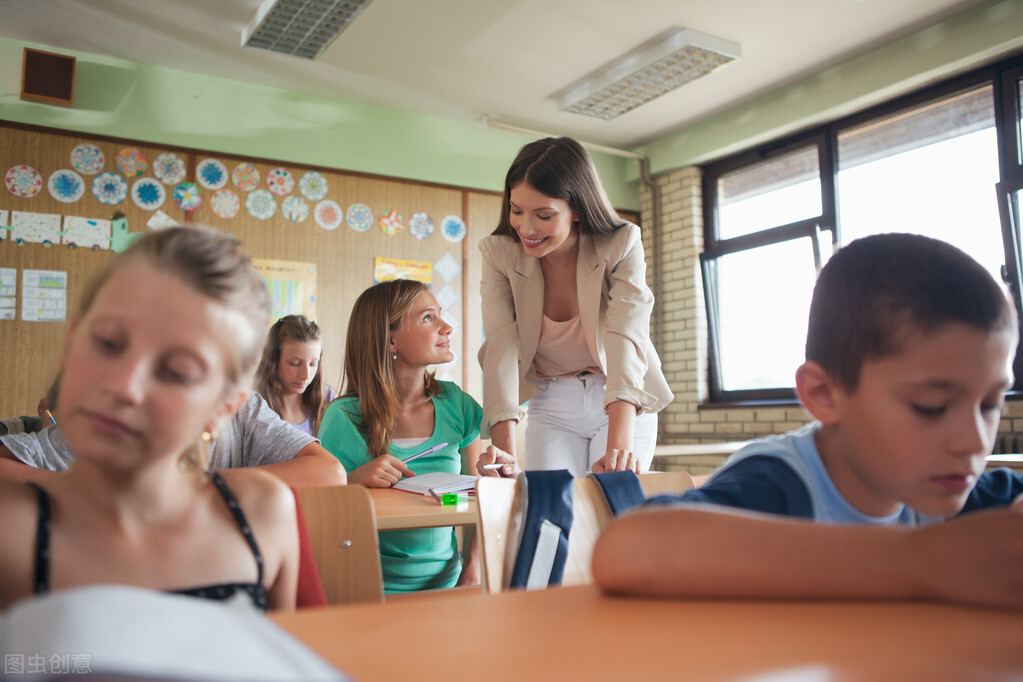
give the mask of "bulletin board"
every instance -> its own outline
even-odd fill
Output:
[[[348,315],[357,296],[374,282],[376,258],[412,261],[429,270],[432,290],[454,330],[452,338],[456,361],[438,368],[438,377],[454,381],[480,399],[481,381],[475,356],[482,341],[478,294],[480,270],[477,242],[495,228],[500,209],[500,194],[316,167],[100,137],[0,122],[0,169],[6,184],[0,191],[0,266],[17,272],[18,315],[12,320],[0,320],[0,417],[31,413],[55,374],[67,323],[25,321],[20,311],[24,270],[66,271],[68,320],[74,316],[83,286],[133,235],[174,223],[200,223],[235,235],[255,260],[288,264],[303,273],[283,282],[302,281],[323,334],[323,379],[339,388]],[[20,238],[12,225],[14,212],[62,216],[59,240],[46,243]],[[75,217],[83,230],[117,215],[108,244],[67,243],[84,232],[63,229],[65,217]]]

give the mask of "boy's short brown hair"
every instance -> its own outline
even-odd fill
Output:
[[[987,332],[1017,326],[1016,313],[1003,288],[985,268],[968,255],[948,243],[919,235],[898,233],[875,235],[856,240],[836,252],[822,270],[815,286],[810,309],[805,358],[817,363],[847,390],[855,390],[864,362],[898,352],[907,334],[915,332],[929,333],[950,322],[961,322]]]

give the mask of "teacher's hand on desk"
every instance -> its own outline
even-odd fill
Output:
[[[639,459],[633,452],[626,450],[613,449],[594,463],[591,469],[593,473],[598,473],[631,470],[639,475]]]
[[[353,484],[359,484],[369,488],[386,488],[392,486],[404,477],[411,477],[416,475],[406,465],[403,461],[391,455],[382,455],[348,473],[348,483]]]
[[[494,445],[490,445],[480,456],[476,464],[477,471],[481,476],[502,477],[517,477],[521,471],[514,456]],[[502,465],[497,467],[494,465]]]

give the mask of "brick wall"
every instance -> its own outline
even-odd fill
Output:
[[[654,311],[655,346],[658,350],[666,377],[677,398],[660,414],[659,443],[674,444],[745,440],[796,429],[811,420],[801,406],[732,408],[702,407],[708,395],[708,334],[699,259],[703,244],[701,169],[691,166],[654,179],[660,189],[662,210],[658,253],[654,248],[652,229],[644,229],[643,238],[648,260],[647,279],[657,299]],[[656,470],[685,470],[695,475],[708,473],[725,458],[711,455],[695,458],[655,458],[652,467]],[[1006,404],[999,431],[1023,433],[1023,401]],[[652,191],[643,186],[641,196],[642,222],[644,226],[655,226]],[[655,277],[654,268],[659,268],[659,278]]]

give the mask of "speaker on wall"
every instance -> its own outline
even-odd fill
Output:
[[[22,100],[66,106],[72,106],[73,102],[76,57],[42,51],[29,48],[23,48],[23,65],[21,95]]]

